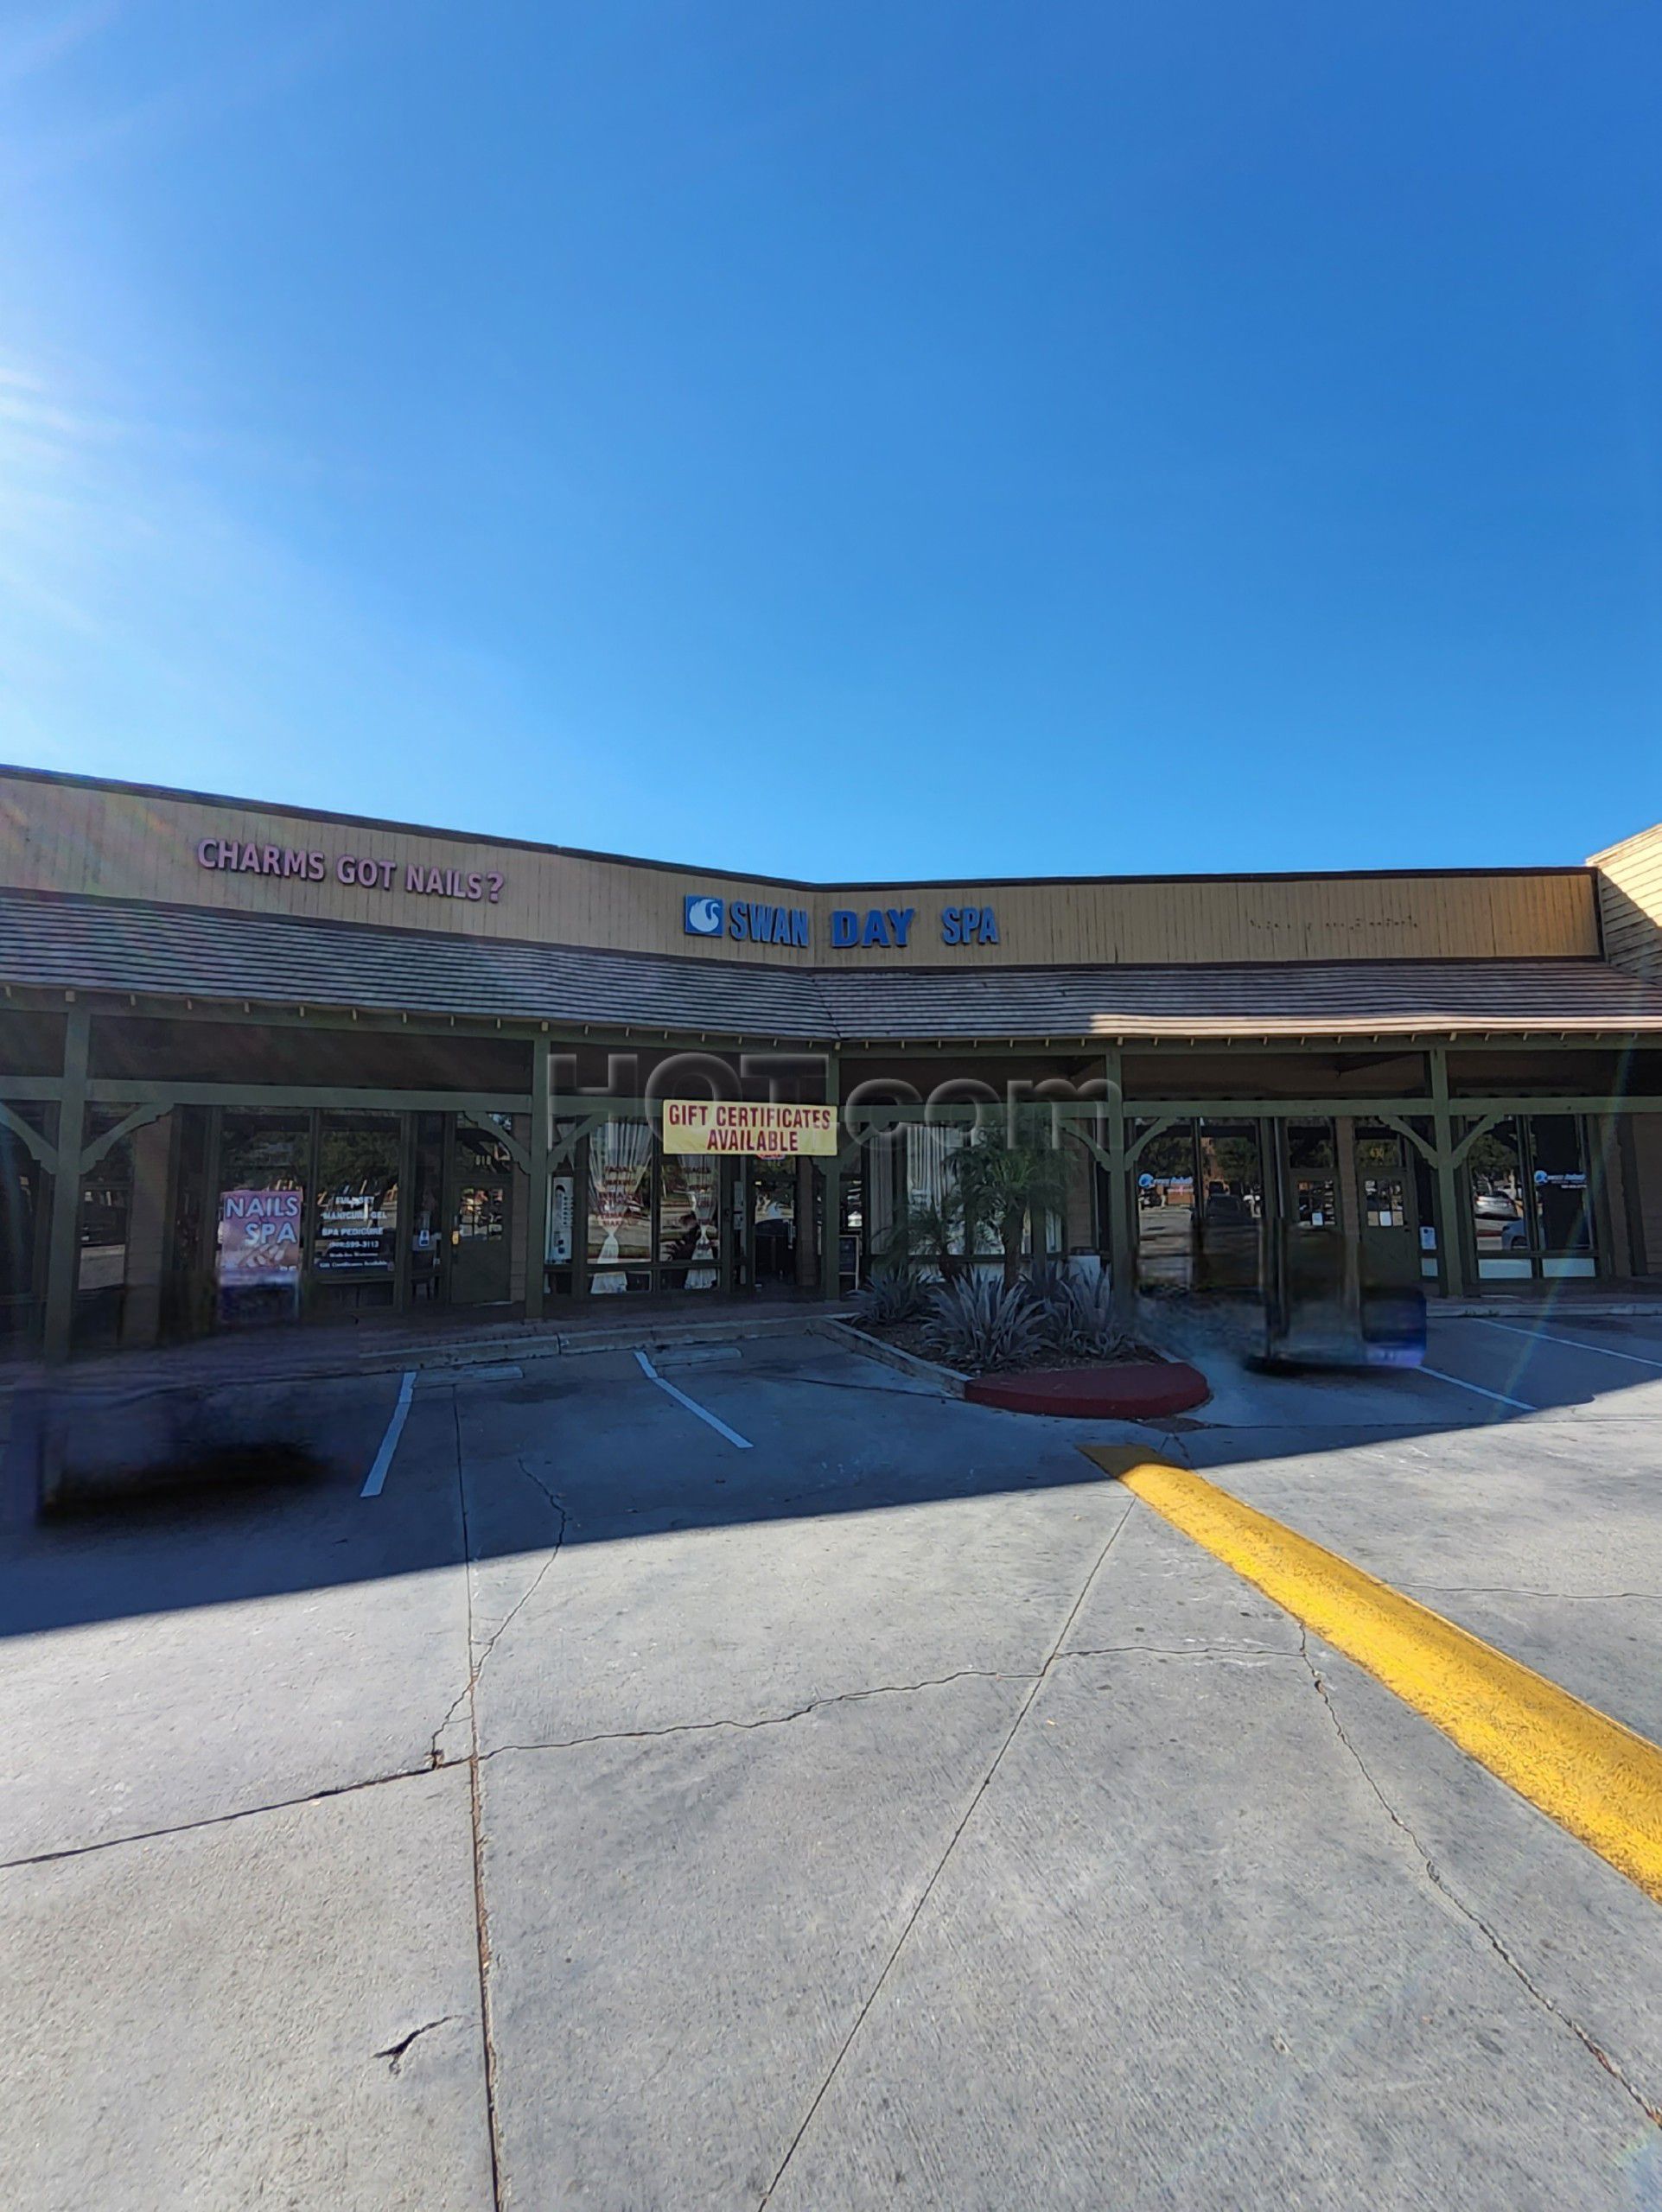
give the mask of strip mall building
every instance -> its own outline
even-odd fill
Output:
[[[1348,1237],[1379,1275],[1449,1296],[1512,1295],[1547,1281],[1662,1278],[1662,830],[1642,834],[1582,865],[1527,869],[812,886],[35,772],[0,770],[0,1331],[51,1356],[267,1321],[497,1307],[533,1317],[600,1296],[846,1289],[910,1210],[939,1194],[973,1122],[1013,1101],[1044,1102],[1070,1161],[1066,1203],[1036,1233],[1050,1251],[1109,1268],[1117,1284],[1250,1293],[1263,1284],[1270,1238]]]

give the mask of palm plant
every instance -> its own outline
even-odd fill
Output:
[[[952,1154],[949,1163],[972,1236],[984,1220],[995,1226],[1002,1249],[1004,1285],[1012,1287],[1021,1276],[1024,1230],[1065,1205],[1067,1183],[1067,1157],[1051,1135],[1048,1115],[1010,1113],[1002,1122],[977,1133],[972,1141]]]
[[[914,1198],[899,1217],[876,1255],[884,1266],[907,1270],[922,1268],[934,1269],[946,1282],[958,1280],[965,1270],[965,1249],[974,1231],[968,1221],[964,1193],[955,1184],[947,1184],[933,1197]]]

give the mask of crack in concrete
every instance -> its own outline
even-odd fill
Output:
[[[264,1802],[154,1828],[22,1856],[0,1862],[0,1872],[75,1859],[112,1849],[152,1841],[248,1820],[269,1814],[310,1806],[398,1782],[425,1778],[434,1770],[429,1764],[306,1792],[293,1797]]]
[[[726,1729],[743,1732],[786,1726],[831,1706],[896,1694],[906,1694],[969,1679],[1023,1681],[1039,1679],[1028,1670],[963,1669],[946,1675],[900,1684],[886,1684],[826,1695],[786,1712],[746,1719],[723,1717],[644,1729],[602,1731],[570,1738],[500,1745],[481,1754],[481,1763],[505,1754],[560,1751],[602,1743],[656,1740],[685,1734]]]
[[[473,1667],[465,1692],[469,1716],[468,1777],[471,1847],[487,2128],[494,2212],[500,2212],[504,2194],[498,2090],[498,2059],[492,2014],[490,1977],[492,1954],[483,1872],[484,1838],[476,1688],[479,1669]],[[463,1551],[463,1580],[468,1652],[474,1651],[472,1559],[459,1394],[453,1384],[451,1394],[457,1484]],[[563,1540],[565,1527],[563,1517],[558,1537]]]
[[[1496,1929],[1449,1885],[1409,1822],[1398,1813],[1374,1777],[1338,1714],[1328,1682],[1309,1652],[1309,1631],[1301,1624],[1300,1655],[1339,1739],[1387,1817],[1417,1858],[1425,1878],[1461,1918],[1474,1929],[1533,2000],[1576,2039],[1652,2125],[1662,2130],[1662,2108],[1652,2102],[1586,2027],[1554,2001],[1507,1946]]]
[[[1662,1592],[1627,1591],[1590,1592],[1580,1591],[1558,1591],[1535,1586],[1442,1585],[1408,1580],[1401,1586],[1406,1589],[1427,1591],[1442,1594],[1507,1594],[1558,1599],[1605,1601],[1630,1600],[1662,1604]]]
[[[439,1742],[460,1707],[474,1694],[483,1668],[506,1630],[536,1592],[563,1548],[569,1522],[568,1510],[519,1455],[515,1460],[520,1472],[541,1491],[559,1519],[553,1543],[533,1579],[487,1639],[471,1665],[467,1681],[453,1700],[432,1734],[430,1745],[430,1763],[435,1769],[445,1764]],[[471,1559],[464,1560],[464,1573],[471,1580]],[[469,1593],[469,1645],[472,1649],[471,1597]],[[466,1517],[464,1506],[464,1551],[466,1548]]]
[[[1071,1628],[1094,1586],[1130,1515],[1134,1501],[1129,1497],[1124,1511],[1101,1548],[1060,1629],[1040,1671],[1030,1678],[1030,1685],[998,1747],[907,1916],[895,1942],[789,2143],[777,2169],[758,2202],[756,2212],[765,2212],[888,1980],[920,1917],[1056,1661]]]
[[[1171,1647],[1140,1642],[1111,1646],[1073,1649],[1058,1654],[1058,1663],[1067,1660],[1103,1656],[1148,1656],[1191,1657],[1260,1658],[1264,1657],[1298,1660],[1301,1655],[1291,1648],[1240,1642]]]
[[[455,2019],[456,2016],[445,2015],[418,2026],[395,2044],[377,2050],[372,2056],[389,2060],[389,2071],[395,2075],[400,2073],[404,2057],[413,2044],[423,2036]]]

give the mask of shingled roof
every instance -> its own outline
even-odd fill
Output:
[[[1132,966],[812,969],[620,953],[105,899],[0,892],[0,986],[532,1020],[735,1037],[858,1041],[1484,1033],[1662,1033],[1662,986],[1587,958]]]

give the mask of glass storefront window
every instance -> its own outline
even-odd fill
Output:
[[[1544,1275],[1591,1275],[1594,1272],[1588,1176],[1582,1125],[1576,1116],[1556,1115],[1529,1116],[1529,1135],[1536,1230]]]
[[[1567,1114],[1507,1117],[1475,1139],[1468,1155],[1467,1166],[1479,1276],[1486,1280],[1516,1280],[1543,1276],[1590,1276],[1595,1274],[1584,1144],[1580,1118]]]
[[[216,1215],[215,1283],[220,1322],[231,1325],[296,1319],[300,1308],[305,1164],[309,1131],[307,1117],[226,1112],[222,1127]]]
[[[1140,1284],[1187,1289],[1191,1286],[1194,1253],[1195,1164],[1194,1125],[1186,1122],[1151,1136],[1139,1153],[1133,1175],[1137,1236],[1137,1268]]]
[[[38,1276],[44,1260],[44,1169],[21,1139],[9,1128],[0,1125],[0,1342],[13,1335],[26,1336],[34,1325],[41,1289]],[[39,1107],[14,1106],[13,1112],[45,1136],[45,1116]]]
[[[442,1188],[445,1120],[437,1113],[424,1113],[416,1117],[412,1185],[407,1214],[410,1239],[411,1297],[415,1303],[436,1302],[440,1294],[443,1237]]]
[[[1264,1210],[1258,1134],[1252,1124],[1201,1123],[1199,1133],[1198,1158],[1197,1288],[1255,1291],[1260,1286],[1260,1224]]]
[[[1288,1162],[1294,1175],[1325,1175],[1330,1179],[1336,1170],[1336,1153],[1334,1129],[1330,1121],[1290,1121],[1287,1125]]]
[[[666,1289],[713,1289],[719,1281],[719,1160],[712,1156],[661,1155],[658,1244],[662,1287]]]
[[[1405,1228],[1407,1224],[1407,1204],[1405,1185],[1402,1179],[1369,1176],[1362,1178],[1362,1196],[1365,1221],[1367,1226],[1374,1228]]]
[[[1404,1139],[1395,1131],[1374,1126],[1359,1125],[1355,1138],[1355,1158],[1365,1224],[1369,1229],[1406,1230],[1410,1225],[1410,1195],[1404,1159]]]
[[[317,1305],[323,1309],[392,1304],[400,1216],[402,1132],[400,1117],[394,1112],[324,1112],[320,1116],[310,1262]]]
[[[399,1210],[400,1128],[396,1113],[340,1114],[326,1112],[321,1116],[312,1266],[319,1277],[392,1277],[395,1265]]]
[[[118,1335],[127,1273],[133,1169],[132,1143],[130,1136],[114,1146],[82,1181],[80,1192],[74,1334],[80,1344],[113,1342]],[[125,1117],[125,1108],[92,1107],[86,1115],[84,1140],[91,1144]]]
[[[1290,1121],[1284,1130],[1290,1203],[1288,1227],[1297,1230],[1334,1232],[1338,1227],[1335,1137],[1331,1121]]]
[[[1474,1240],[1481,1279],[1528,1278],[1533,1271],[1531,1257],[1522,1130],[1516,1119],[1502,1120],[1474,1140],[1467,1155]]]
[[[650,1287],[653,1255],[651,1185],[654,1145],[652,1127],[645,1119],[621,1118],[608,1121],[594,1130],[589,1140],[587,1254],[590,1294],[607,1294]]]
[[[492,1130],[456,1117],[452,1135],[453,1173],[446,1297],[451,1306],[495,1305],[508,1302],[512,1294],[512,1262],[509,1229],[513,1172],[513,1154]]]

